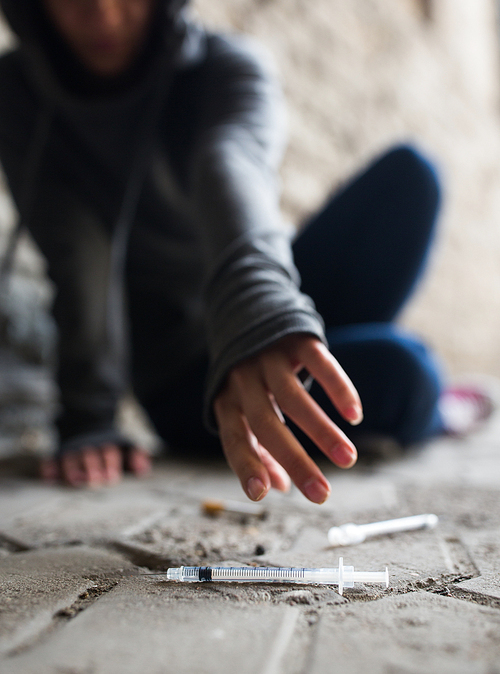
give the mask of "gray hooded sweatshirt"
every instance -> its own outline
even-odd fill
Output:
[[[324,338],[322,323],[310,299],[299,291],[299,278],[292,260],[290,241],[280,216],[277,172],[284,143],[284,110],[281,92],[267,55],[247,39],[208,33],[192,21],[183,0],[160,0],[147,44],[130,73],[105,85],[79,65],[46,19],[39,0],[0,0],[1,8],[20,41],[18,47],[0,59],[0,160],[21,216],[47,260],[49,274],[57,289],[53,311],[59,330],[58,380],[61,392],[62,413],[58,421],[62,451],[91,442],[119,441],[113,421],[118,399],[130,385],[142,400],[178,380],[189,365],[207,353],[209,360],[203,415],[207,428],[217,431],[211,403],[232,366],[286,335],[301,332]],[[135,353],[134,343],[149,344]]]

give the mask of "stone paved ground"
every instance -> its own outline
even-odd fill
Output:
[[[442,439],[390,462],[362,465],[349,472],[327,470],[334,490],[329,501],[320,507],[307,503],[298,492],[271,495],[264,501],[269,515],[263,520],[224,515],[214,519],[202,514],[199,503],[206,498],[244,499],[234,478],[223,464],[185,464],[168,459],[158,463],[152,476],[142,482],[128,479],[116,488],[88,491],[42,486],[23,467],[4,465],[0,485],[0,670],[5,673],[72,674],[143,673],[160,674],[199,673],[318,674],[322,672],[404,674],[500,674],[500,461],[500,418],[499,414],[468,440]],[[243,564],[310,566],[336,566],[339,555],[360,570],[390,570],[390,587],[358,586],[340,595],[330,586],[173,584],[152,573],[172,565]],[[438,528],[375,538],[356,546],[334,549],[327,546],[327,528],[351,521],[359,523],[432,511],[440,517]]]

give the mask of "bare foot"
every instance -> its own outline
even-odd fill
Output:
[[[119,446],[112,444],[106,444],[98,447],[90,446],[82,447],[80,451],[69,452],[56,459],[44,460],[41,465],[41,478],[47,482],[62,482],[75,487],[94,487],[115,484],[121,480],[124,471],[123,458],[123,451]],[[145,450],[138,447],[131,447],[127,452],[127,467],[135,476],[143,476],[151,471],[151,457]]]

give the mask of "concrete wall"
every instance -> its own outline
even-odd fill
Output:
[[[403,317],[403,322],[426,337],[444,359],[452,372],[484,371],[500,375],[500,169],[499,48],[495,0],[279,0],[196,0],[196,11],[207,24],[253,34],[271,50],[279,66],[289,102],[290,118],[290,143],[283,168],[283,206],[286,216],[297,224],[323,201],[327,194],[384,147],[402,140],[414,140],[439,163],[445,186],[445,202],[440,231],[426,279]],[[9,215],[0,202],[0,229],[5,229]]]
[[[499,43],[495,0],[225,0],[197,0],[198,13],[211,25],[228,27],[255,35],[272,50],[281,70],[290,106],[290,144],[283,170],[285,212],[296,222],[321,203],[328,192],[387,145],[402,140],[414,140],[438,162],[445,185],[445,202],[440,231],[427,278],[403,317],[404,323],[424,335],[443,357],[452,372],[484,371],[500,375],[500,172]]]

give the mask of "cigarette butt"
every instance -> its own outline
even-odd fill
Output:
[[[206,514],[212,516],[216,516],[225,510],[223,502],[219,501],[208,500],[201,503],[202,511]]]
[[[221,513],[226,512],[242,515],[249,515],[261,518],[266,517],[267,511],[261,506],[256,504],[224,500],[204,500],[201,504],[201,508],[203,513],[212,517],[219,516]]]

